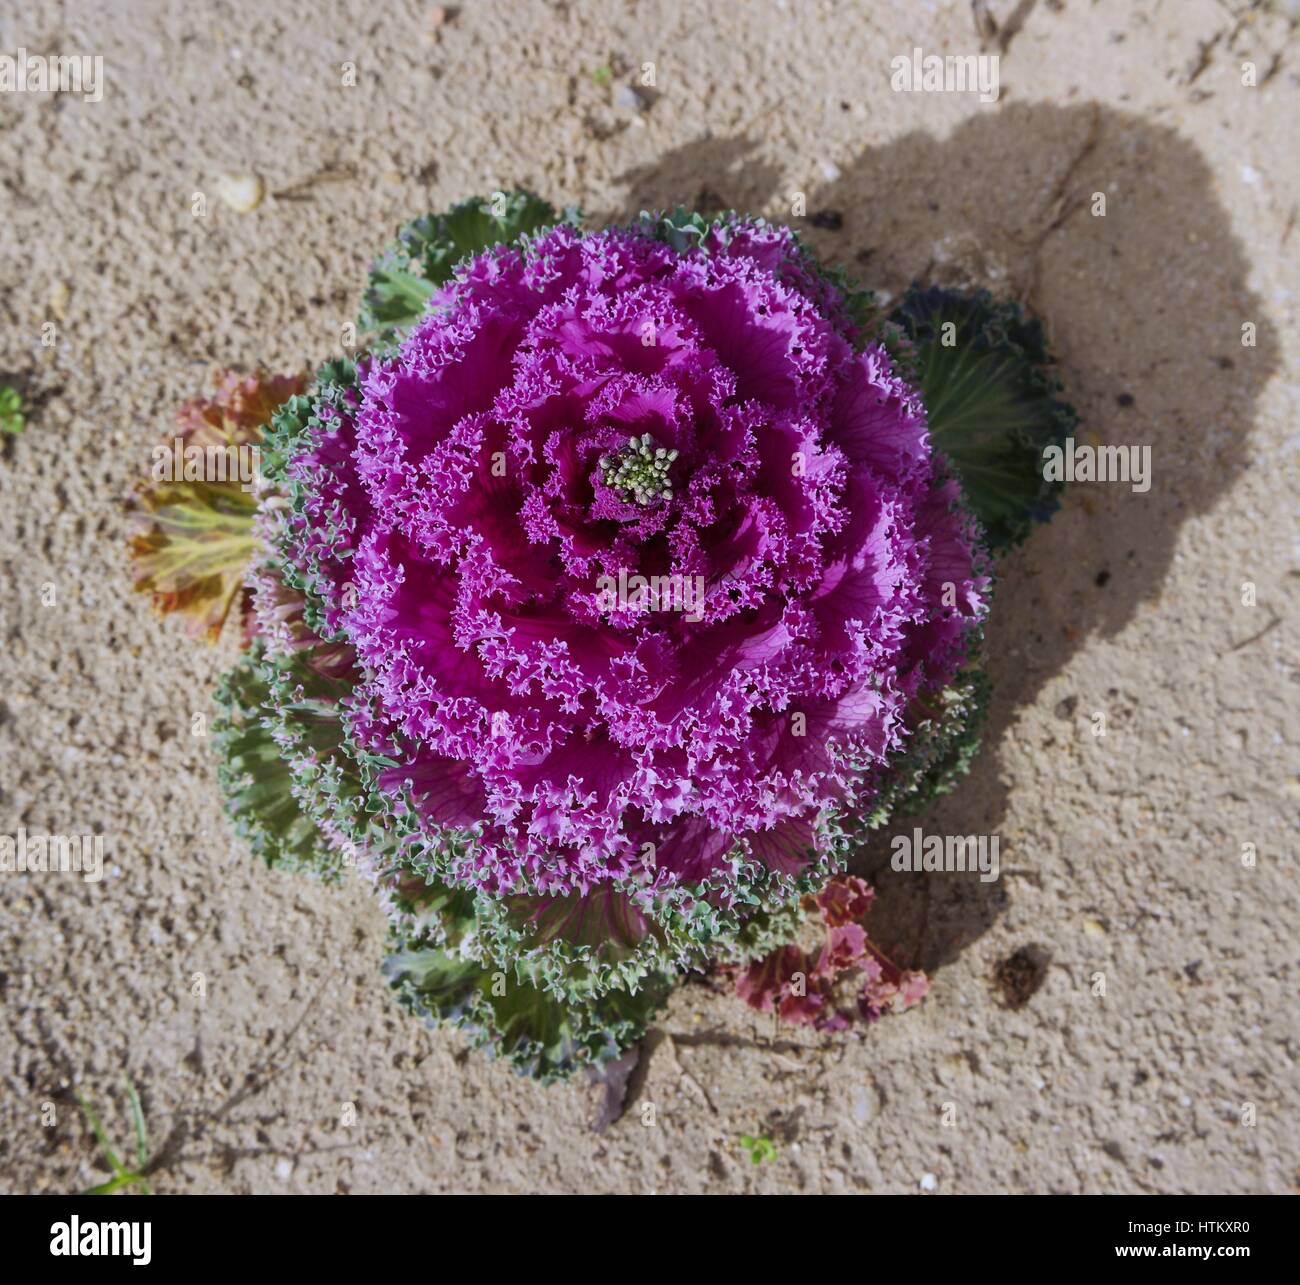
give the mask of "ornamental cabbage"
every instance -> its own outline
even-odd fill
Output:
[[[978,657],[991,586],[989,551],[1015,541],[1053,502],[1032,454],[1069,429],[1036,325],[983,296],[912,290],[891,317],[812,258],[790,230],[753,219],[676,214],[588,233],[521,193],[493,207],[475,201],[411,225],[375,268],[362,315],[373,339],[364,355],[324,365],[310,390],[283,403],[265,436],[252,591],[258,638],[221,688],[220,771],[237,825],[267,861],[368,875],[393,921],[394,947],[385,969],[406,1003],[434,1021],[453,1021],[543,1079],[611,1058],[636,1039],[678,975],[716,962],[748,967],[784,944],[867,830],[950,785],[975,750],[985,690]],[[938,349],[949,320],[968,340],[951,355]],[[926,406],[942,407],[943,436]]]

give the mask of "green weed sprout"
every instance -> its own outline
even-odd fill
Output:
[[[84,1195],[104,1195],[137,1186],[142,1194],[153,1195],[144,1171],[148,1162],[148,1140],[147,1129],[137,1091],[129,1077],[123,1077],[129,1101],[135,1136],[136,1152],[136,1167],[130,1170],[116,1154],[94,1107],[78,1094],[77,1100],[113,1174],[111,1179],[86,1191]]]

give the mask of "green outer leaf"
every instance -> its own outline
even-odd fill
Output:
[[[1073,407],[1056,396],[1062,386],[1050,369],[1051,359],[1040,322],[1025,317],[1013,302],[995,302],[986,291],[967,292],[911,286],[890,317],[904,330],[914,346],[916,379],[923,393],[933,444],[946,455],[960,481],[967,504],[983,526],[989,550],[1003,550],[1023,541],[1035,522],[1045,521],[1056,508],[1062,484],[1045,480],[1043,450],[1063,441],[1078,421]],[[945,345],[945,334],[956,340]]]
[[[275,667],[266,657],[264,645],[259,640],[220,683],[216,696],[220,711],[212,724],[212,745],[218,760],[218,777],[236,833],[249,841],[251,849],[271,866],[315,870],[329,878],[337,876],[339,861],[295,797],[292,764],[274,739],[268,710]]]
[[[566,1077],[584,1066],[599,1066],[616,1057],[643,1035],[649,1022],[668,997],[674,978],[662,974],[649,977],[635,990],[617,991],[571,1004],[498,970],[395,936],[395,951],[385,960],[385,971],[403,1004],[433,1026],[452,1025],[463,1029],[478,1047],[485,1047],[510,1062],[520,1074],[535,1076],[547,1084]]]
[[[383,252],[372,266],[359,320],[361,330],[378,332],[382,341],[389,342],[400,332],[410,328],[419,320],[434,289],[450,280],[458,264],[497,245],[509,244],[560,221],[577,223],[578,211],[569,208],[561,217],[549,203],[522,189],[485,198],[473,198],[454,205],[447,213],[422,215],[399,230],[396,242]]]

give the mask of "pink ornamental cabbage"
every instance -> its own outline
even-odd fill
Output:
[[[846,803],[869,804],[887,761],[905,747],[910,703],[942,688],[965,660],[988,598],[973,524],[929,439],[923,401],[876,343],[861,345],[842,294],[814,269],[788,230],[747,220],[714,224],[695,246],[674,249],[641,226],[583,234],[564,224],[516,247],[495,246],[462,266],[395,350],[359,362],[357,390],[318,408],[320,426],[286,470],[299,496],[282,545],[320,607],[322,634],[354,647],[361,677],[347,704],[353,735],[364,748],[391,761],[378,784],[426,835],[461,833],[446,874],[492,893],[586,894],[611,881],[637,884],[647,897],[676,884],[727,889],[747,863],[792,876],[826,853],[825,817]]]

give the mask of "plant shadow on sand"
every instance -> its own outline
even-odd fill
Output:
[[[899,963],[934,971],[983,934],[1006,905],[1008,881],[1029,878],[1056,852],[1059,836],[1046,832],[1001,841],[1002,878],[983,884],[976,875],[901,875],[889,869],[889,837],[921,823],[927,833],[999,835],[1008,810],[1000,750],[1015,733],[1017,717],[1090,635],[1115,636],[1160,592],[1184,520],[1210,511],[1249,464],[1255,401],[1280,362],[1276,332],[1247,284],[1249,261],[1213,191],[1214,177],[1196,146],[1164,126],[1106,107],[1013,104],[972,117],[942,140],[918,131],[865,151],[832,182],[806,189],[806,218],[790,218],[795,183],[756,156],[749,140],[703,138],[624,176],[629,199],[609,216],[623,221],[643,210],[688,205],[710,212],[729,207],[791,223],[820,258],[894,298],[913,280],[986,288],[1021,302],[1045,323],[1069,398],[1080,412],[1078,440],[1151,446],[1151,487],[1141,494],[1120,483],[1068,487],[1061,511],[1002,564],[986,643],[993,701],[981,751],[969,776],[925,815],[897,819],[858,854],[852,868],[875,883],[881,897],[868,925]],[[1088,708],[1067,697],[1056,706],[1063,736],[1086,734]],[[1133,705],[1137,697],[1113,691],[1088,693]],[[1105,216],[1092,214],[1093,193],[1106,193]],[[1255,347],[1241,343],[1246,321],[1257,326]],[[1051,736],[1036,747],[1051,754]]]

